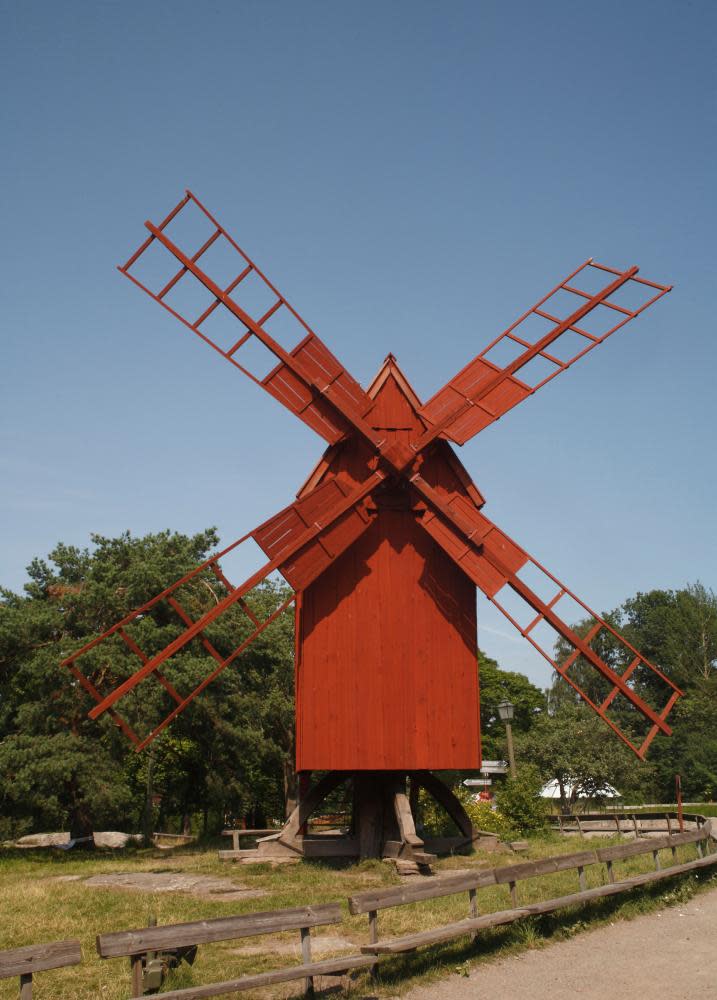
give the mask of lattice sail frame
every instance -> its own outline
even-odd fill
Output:
[[[306,587],[364,532],[377,511],[368,501],[388,475],[408,479],[415,493],[418,521],[533,646],[641,759],[658,731],[672,732],[665,719],[682,691],[544,567],[480,513],[483,498],[441,497],[419,474],[421,455],[438,436],[462,444],[558,375],[663,296],[671,288],[637,277],[637,266],[621,271],[588,259],[501,334],[418,411],[427,430],[409,445],[392,451],[370,423],[371,398],[199,200],[190,191],[158,226],[145,222],[150,235],[119,270],[238,369],[280,401],[333,447],[358,432],[376,454],[366,467],[364,480],[354,491],[331,478],[199,566],[63,661],[96,703],[89,716],[96,718],[106,711],[139,750],[146,746],[295,600],[293,594],[268,616],[259,619],[244,598],[261,582],[278,570],[297,592]],[[170,713],[146,737],[138,737],[114,706],[152,675],[175,703]],[[106,696],[82,672],[77,664],[103,643],[119,639],[143,666]],[[127,630],[159,605],[164,603],[184,626],[184,631],[157,654],[147,655]],[[182,696],[160,668],[194,640],[202,645],[212,668],[188,694]],[[228,582],[219,560],[251,538],[263,548],[270,561],[237,588]],[[213,608],[194,621],[178,597],[179,591],[207,569],[226,592]],[[236,605],[248,619],[251,631],[227,657],[217,652],[206,632],[209,626]],[[195,206],[212,229],[198,249],[183,250],[168,236],[168,228],[188,206]],[[152,245],[158,245],[181,266],[155,291],[131,272]],[[194,320],[165,300],[182,282],[194,279],[210,293],[211,301]],[[621,695],[651,724],[647,734],[639,745],[606,714]],[[221,242],[238,259],[236,274],[228,284],[217,283],[199,266],[206,254]],[[669,691],[665,706],[656,712],[628,685],[643,671],[650,671]],[[205,324],[221,307],[242,324],[242,333],[225,348],[207,334]],[[593,666],[611,687],[600,703],[594,701],[569,672],[577,661]],[[293,318],[302,334],[287,352],[266,329],[282,309]],[[591,646],[606,631],[627,655],[627,667],[617,674]],[[260,378],[239,361],[242,349],[255,340],[273,357],[272,368]],[[252,276],[274,297],[269,307],[252,316],[242,297],[242,284]],[[572,630],[556,609],[567,596],[594,622],[584,638]],[[537,629],[547,624],[571,646],[567,658],[559,663],[536,637]],[[534,569],[556,590],[544,601],[520,576],[525,567]],[[585,320],[598,309],[620,315],[603,333],[587,331]],[[616,293],[630,287],[650,290],[647,300],[629,309],[615,300]],[[534,613],[521,624],[503,595],[517,595]],[[593,293],[575,285],[574,279],[596,274],[612,276]],[[527,380],[527,370],[535,361],[552,366],[544,377]],[[538,337],[525,333],[526,325],[535,318],[549,325]],[[492,358],[507,345],[515,355],[502,367]],[[558,294],[569,297],[561,319],[553,305]],[[577,339],[577,349],[563,352],[567,335]]]
[[[145,223],[150,235],[118,270],[236,368],[282,403],[330,444],[336,443],[354,426],[376,445],[375,435],[363,420],[363,413],[371,406],[368,396],[295,309],[192,192],[187,191],[184,197],[159,224]],[[185,250],[169,239],[166,230],[190,204],[196,207],[211,225],[212,233],[197,250]],[[171,254],[181,266],[161,288],[152,289],[131,272],[155,241]],[[172,306],[165,298],[182,282],[196,280],[210,292],[213,301],[195,318],[191,318]],[[235,277],[223,288],[199,266],[203,256],[219,242],[238,258]],[[228,348],[221,347],[206,331],[206,323],[219,307],[225,308],[243,325],[243,331]],[[268,308],[253,318],[242,305],[242,284],[254,275],[267,290],[273,300]],[[266,328],[282,309],[294,319],[301,337],[287,352]],[[250,344],[260,343],[278,362],[264,377],[259,378],[239,360]]]
[[[419,450],[440,434],[461,445],[571,366],[665,295],[672,288],[637,277],[637,266],[621,271],[596,262],[591,257],[572,272],[497,337],[421,408],[420,415],[432,425],[417,444]],[[599,336],[578,325],[598,308],[616,313],[620,318]],[[631,285],[655,291],[635,309],[629,309],[612,299],[619,291]],[[579,276],[593,276],[597,273],[609,274],[614,277],[592,293],[576,286],[572,281]],[[575,308],[561,318],[542,307],[560,293],[566,293],[575,303],[563,303],[563,312],[573,304]],[[533,340],[519,334],[531,317],[537,317],[551,326]],[[502,368],[488,356],[506,346],[514,347],[515,358]],[[549,368],[545,377],[527,380],[528,367],[538,359]],[[550,347],[567,348],[561,357],[550,351]],[[522,371],[523,378],[516,377]]]
[[[141,751],[224,670],[237,659],[296,599],[294,592],[280,606],[262,619],[258,618],[246,600],[251,591],[275,572],[279,572],[296,591],[305,588],[368,528],[375,517],[365,499],[384,477],[383,473],[376,471],[357,489],[350,491],[335,479],[324,482],[313,491],[202,563],[140,607],[132,611],[108,630],[62,661],[96,703],[89,714],[94,720],[107,711],[115,723]],[[80,663],[97,647],[118,637],[141,661],[142,667],[105,696],[80,668]],[[113,706],[149,678],[153,678],[161,684],[176,705],[146,736],[139,736]],[[184,626],[184,631],[160,651],[152,656],[143,651],[137,640],[127,633],[127,628],[164,603]],[[209,672],[187,695],[180,695],[160,668],[194,640],[199,641],[211,659]],[[197,620],[193,620],[179,599],[179,591],[206,570],[210,570],[225,591],[225,596]],[[236,604],[254,627],[228,656],[222,656],[208,638],[207,629]],[[233,587],[222,570],[221,560],[250,540],[256,541],[269,557],[269,561],[239,586]]]
[[[446,504],[418,475],[411,480],[420,498],[418,508],[422,514],[420,523],[431,536],[457,563],[484,594],[575,691],[640,759],[644,759],[648,747],[660,730],[670,736],[672,731],[665,719],[683,692],[670,679],[554,575],[484,515],[459,496]],[[608,713],[618,696],[623,696],[651,725],[639,745]],[[663,684],[667,697],[663,706],[656,711],[629,686],[639,671],[648,671]],[[596,670],[610,687],[601,703],[596,703],[569,672],[578,661]],[[622,673],[617,673],[596,652],[593,646],[602,632],[608,633],[629,661]],[[558,612],[559,604],[567,599],[588,615],[591,624],[586,636],[579,635]],[[545,639],[541,642],[533,633],[542,623],[549,627],[554,638],[562,637],[569,645],[570,652],[562,663],[552,655]],[[531,611],[530,618],[522,623],[508,604],[511,597]],[[536,587],[553,591],[543,599],[536,591]],[[532,587],[525,581],[531,579]]]

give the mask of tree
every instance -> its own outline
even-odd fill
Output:
[[[717,791],[717,743],[713,723],[717,708],[717,595],[697,582],[679,590],[654,590],[637,594],[605,617],[640,652],[683,690],[684,694],[669,717],[674,735],[670,738],[658,734],[650,749],[651,769],[638,765],[632,784],[654,800],[672,801],[674,794],[674,776],[681,773],[685,797],[713,797]],[[580,657],[570,669],[570,675],[596,703],[600,703],[610,690],[610,684]],[[667,688],[651,670],[637,670],[631,680],[638,694],[655,707],[662,708],[667,700]],[[631,654],[603,630],[592,645],[603,659],[620,674],[627,667]],[[641,740],[649,726],[635,710],[618,697],[611,708],[612,715],[622,728]],[[550,706],[555,711],[563,704],[574,705],[579,701],[576,692],[561,678],[557,676],[550,692]],[[556,645],[556,658],[562,663],[569,654],[569,647],[561,640]],[[584,636],[592,622],[580,622],[573,628]]]
[[[621,790],[633,779],[634,757],[626,746],[606,731],[604,723],[587,707],[565,703],[550,712],[542,713],[528,732],[518,738],[520,758],[534,763],[544,781],[556,779],[560,790],[560,804],[564,811],[574,810],[579,795],[599,801],[604,795],[605,785],[610,784]]]
[[[218,540],[213,528],[191,537],[166,531],[136,539],[127,533],[114,540],[92,535],[92,550],[59,544],[46,560],[35,559],[28,569],[30,580],[23,595],[0,590],[0,808],[4,836],[66,824],[79,836],[98,824],[138,829],[150,785],[161,799],[160,814],[165,820],[199,811],[219,826],[227,812],[239,815],[260,807],[281,816],[287,761],[293,750],[293,614],[284,612],[154,743],[152,781],[148,780],[149,755],[137,755],[106,714],[95,723],[86,718],[92,703],[69,672],[59,667],[60,660],[205,559]],[[82,669],[104,694],[136,669],[138,662],[122,641],[100,646],[82,661]],[[184,628],[180,620],[163,604],[135,623],[134,637],[149,654],[161,649]],[[160,718],[168,697],[161,685],[148,682],[121,705],[132,726],[143,727]],[[192,689],[207,672],[205,651],[194,641],[171,660],[171,681],[182,694]],[[225,656],[251,631],[251,620],[236,606],[206,631],[214,646]],[[211,574],[201,574],[182,589],[181,603],[194,618],[211,608],[226,592]],[[276,608],[289,592],[284,584],[270,580],[249,595],[246,602],[258,615]]]
[[[717,735],[713,724],[717,713],[717,595],[699,582],[678,590],[657,590],[638,594],[624,603],[621,609],[625,636],[685,692],[669,718],[674,732],[672,738],[658,737],[654,742],[655,794],[659,800],[671,801],[674,796],[674,775],[680,773],[685,798],[711,799],[717,795]],[[644,694],[652,704],[664,702],[664,690],[649,677],[643,685]]]
[[[501,759],[506,756],[505,735],[505,727],[499,718],[497,708],[500,701],[507,699],[514,705],[515,711],[513,727],[515,733],[528,732],[537,716],[547,708],[546,695],[521,673],[502,669],[495,660],[488,657],[479,650],[478,655],[480,683],[480,713],[483,756],[487,759]]]

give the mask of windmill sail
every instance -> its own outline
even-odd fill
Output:
[[[419,451],[440,434],[461,445],[571,366],[662,297],[671,288],[639,277],[637,266],[622,271],[588,260],[569,275],[492,342],[421,408],[420,414],[431,426],[414,445]]]
[[[189,191],[159,225],[144,223],[150,234],[119,270],[220,355],[282,403],[330,444],[339,440],[354,427],[375,444],[374,435],[362,417],[371,403],[365,392],[285,298],[198,199]],[[182,237],[181,225],[189,209],[193,209],[192,246],[183,248],[177,241]],[[285,349],[271,333],[278,327],[286,331],[292,343]],[[208,273],[213,259],[223,272],[225,280],[215,279]],[[162,261],[148,258],[158,250]],[[195,312],[190,314],[191,302],[195,302]],[[201,226],[196,225],[197,212]]]
[[[665,719],[682,693],[672,680],[649,661],[609,624],[463,497],[457,496],[447,502],[417,475],[412,481],[425,507],[420,523],[431,536],[456,562],[476,585],[575,691],[642,760],[657,732],[672,733]],[[647,687],[662,689],[665,701],[659,708],[652,707],[640,693]],[[567,609],[586,618],[583,627],[578,630],[563,617]],[[634,723],[639,715],[645,722],[626,731],[624,721],[626,715]],[[554,648],[557,640],[562,640],[564,657],[557,658]],[[609,648],[613,665],[609,664],[599,650]],[[643,732],[638,740],[632,729]]]
[[[375,516],[364,500],[385,477],[377,471],[353,492],[332,478],[196,568],[62,661],[67,667],[97,704],[88,714],[94,719],[107,712],[139,750],[144,748],[222,672],[239,657],[295,600],[294,592],[266,615],[258,616],[247,597],[276,570],[297,590],[306,586],[365,531]],[[139,737],[127,720],[118,713],[115,705],[151,677],[163,687],[173,703],[172,711],[144,737]],[[172,658],[194,641],[200,644],[211,669],[192,689],[182,694],[164,670],[172,665]],[[236,588],[227,580],[220,561],[252,537],[270,556],[269,562]],[[102,676],[107,672],[102,659],[106,648],[111,659],[118,646],[138,658],[142,665],[104,696],[83,666],[88,663]],[[147,630],[143,623],[146,616],[160,614],[180,627],[179,633],[160,650],[146,651],[141,644]],[[192,586],[211,573],[220,586],[213,605],[196,618],[193,614]],[[211,636],[212,625],[231,612],[233,627],[242,634],[240,642],[228,654],[219,651]]]

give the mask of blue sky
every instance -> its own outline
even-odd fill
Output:
[[[715,249],[716,80],[714,50],[717,10],[712,2],[504,3],[126,2],[4,3],[0,67],[2,82],[2,408],[0,462],[0,583],[20,589],[31,557],[46,554],[58,540],[85,545],[90,532],[196,531],[215,523],[228,543],[289,502],[321,450],[321,441],[117,274],[115,268],[141,240],[146,217],[158,222],[188,185],[201,197],[359,379],[367,383],[390,349],[424,399],[588,255],[613,266],[639,265],[644,276],[676,287],[654,308],[463,448],[460,455],[489,501],[485,512],[597,610],[610,609],[637,591],[695,581],[715,586]],[[547,684],[549,672],[495,611],[480,603],[480,644],[503,663]]]

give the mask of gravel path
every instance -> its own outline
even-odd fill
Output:
[[[699,895],[687,903],[629,921],[621,921],[546,947],[485,965],[465,978],[457,974],[405,994],[403,1000],[555,1000],[638,1000],[645,997],[667,997],[671,1000],[717,1000],[717,889]]]

